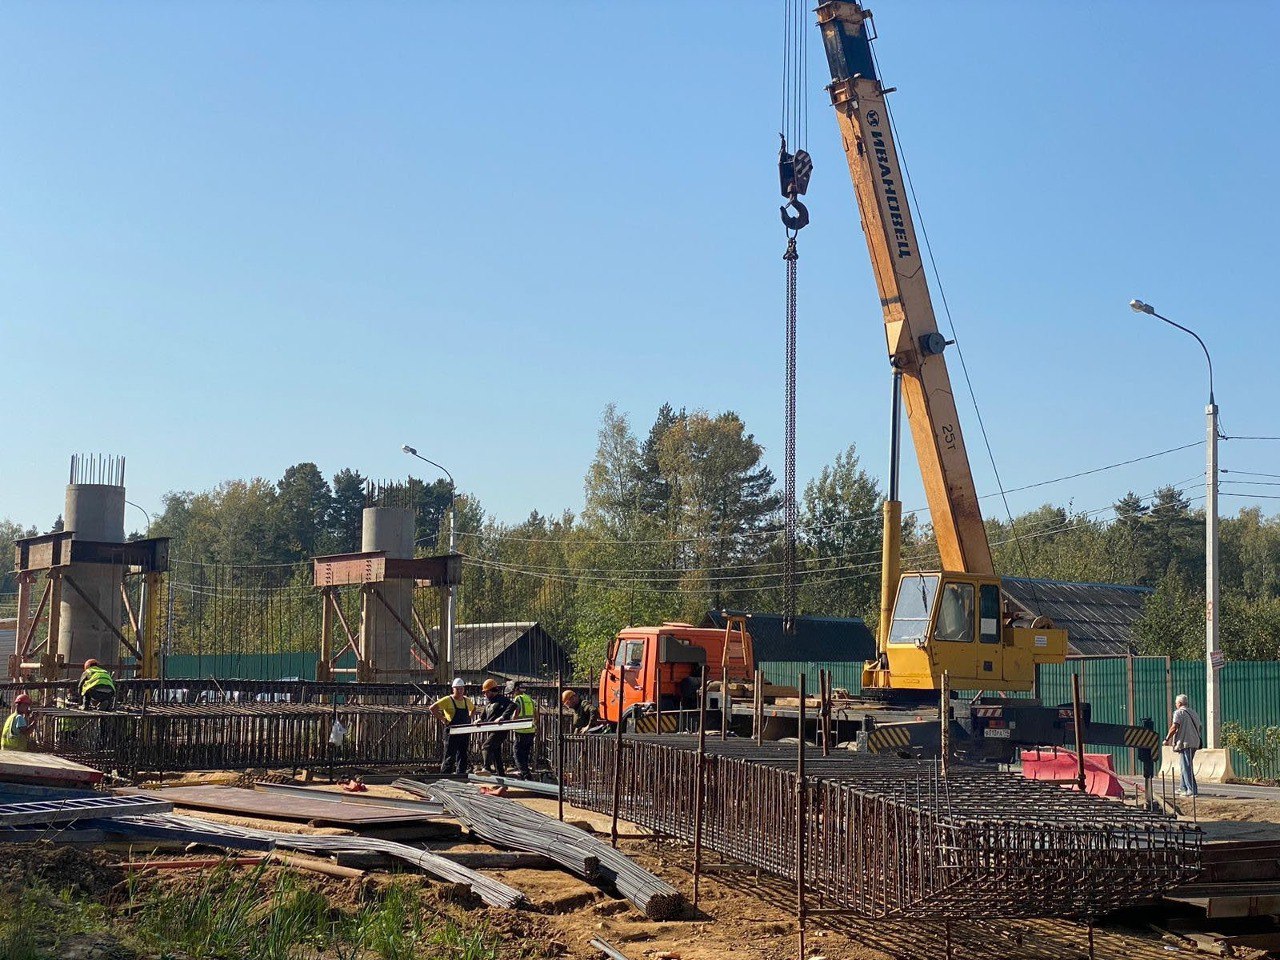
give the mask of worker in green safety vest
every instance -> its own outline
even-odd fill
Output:
[[[97,660],[92,658],[85,661],[84,670],[79,680],[78,687],[82,710],[95,709],[109,711],[114,708],[116,692],[115,683],[109,671],[99,665]]]
[[[6,719],[0,732],[0,749],[20,751],[27,751],[31,749],[31,700],[26,693],[17,695],[13,704],[13,710]]]
[[[506,692],[516,705],[516,712],[512,720],[527,720],[526,724],[516,729],[514,753],[516,766],[521,780],[532,780],[532,757],[536,736],[536,726],[537,706],[531,696],[524,692],[519,681],[512,680],[507,683]]]

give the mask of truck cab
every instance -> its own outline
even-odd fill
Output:
[[[723,672],[732,680],[748,680],[754,671],[750,634],[746,628],[746,617],[730,616],[725,628],[699,628],[687,623],[666,622],[658,626],[636,626],[622,629],[610,644],[606,666],[599,680],[599,717],[610,724],[628,720],[640,713],[662,710],[697,709],[696,698],[691,701],[689,694],[701,685],[704,673],[709,680],[719,681]]]

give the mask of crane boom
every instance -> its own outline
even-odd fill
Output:
[[[947,342],[938,330],[885,99],[886,92],[878,79],[867,30],[871,14],[856,3],[836,0],[820,4],[817,14],[832,78],[829,90],[838,121],[882,306],[889,357],[901,377],[902,393],[943,569],[986,576],[993,573],[992,559],[943,352]]]

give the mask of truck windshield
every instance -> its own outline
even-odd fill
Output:
[[[902,576],[896,602],[889,643],[915,643],[924,639],[927,632],[929,619],[938,585],[938,577],[914,574]]]

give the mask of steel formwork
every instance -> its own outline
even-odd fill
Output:
[[[603,813],[614,810],[614,762],[619,743],[623,752],[617,773],[619,817],[687,841],[699,840],[706,848],[794,883],[802,859],[804,895],[813,909],[842,911],[870,918],[1093,917],[1143,901],[1194,874],[1199,868],[1200,833],[1197,827],[1112,801],[983,768],[951,766],[944,777],[935,763],[844,751],[806,758],[803,781],[798,774],[796,746],[712,740],[700,756],[695,737],[574,737],[566,750],[567,797],[577,804]],[[700,813],[697,784],[704,777]]]

